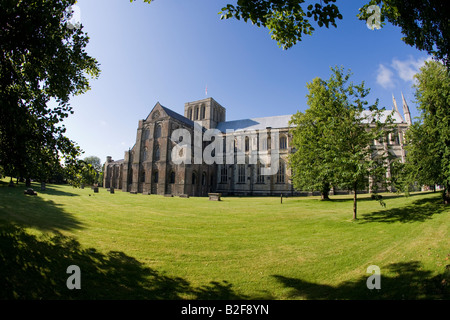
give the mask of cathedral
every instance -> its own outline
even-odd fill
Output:
[[[210,193],[220,193],[224,195],[253,195],[257,196],[278,195],[307,195],[312,193],[294,190],[288,165],[288,155],[294,151],[290,144],[289,123],[291,115],[277,116],[226,121],[226,109],[211,97],[202,100],[184,103],[184,116],[157,103],[145,119],[139,121],[135,145],[126,152],[123,160],[114,160],[108,156],[104,165],[104,176],[103,187],[132,193],[153,194],[176,196],[206,196]],[[389,150],[392,156],[404,162],[405,152],[403,145],[403,136],[407,128],[411,123],[411,114],[402,94],[403,104],[403,117],[400,113],[393,96],[393,111],[385,111],[385,115],[391,114],[397,127],[397,132],[388,136],[381,142],[375,142],[373,147],[382,150]]]

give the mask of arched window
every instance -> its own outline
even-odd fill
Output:
[[[143,148],[142,157],[142,161],[146,161],[148,156],[148,151],[147,147],[145,147]]]
[[[155,132],[154,137],[157,138],[161,137],[161,125],[159,124],[157,124],[155,128]]]
[[[159,175],[157,169],[155,172],[154,170],[153,177],[153,181],[154,183],[158,183],[158,181]]]
[[[281,159],[279,162],[279,168],[277,174],[277,183],[285,183],[285,173],[286,169],[285,164]]]
[[[141,173],[140,182],[143,183],[145,182],[145,173],[146,175],[145,170],[142,170]]]
[[[156,145],[155,148],[154,160],[157,161],[161,160],[160,159],[160,149],[158,145]]]
[[[173,171],[171,171],[169,179],[169,183],[172,184],[176,183],[175,182],[175,172]]]
[[[199,111],[198,107],[195,107],[194,116],[194,120],[198,120],[199,112]]]
[[[227,169],[226,165],[223,165],[221,168],[220,172],[221,176],[220,182],[223,183],[227,183],[228,175]]]
[[[205,105],[203,105],[201,106],[200,119],[205,119]]]
[[[245,165],[243,164],[239,164],[238,167],[238,183],[245,183]]]
[[[260,151],[267,151],[268,139],[267,135],[261,134],[258,137],[258,147]]]
[[[204,171],[202,174],[202,178],[201,182],[202,186],[206,185],[206,174]]]
[[[197,175],[194,171],[192,174],[192,183],[193,185],[197,184]]]
[[[150,130],[147,128],[143,130],[143,139],[144,141],[149,139],[150,135]]]
[[[287,149],[287,137],[285,135],[281,135],[280,138],[279,142],[280,144],[280,149],[283,150]]]
[[[188,114],[188,119],[192,120],[192,108],[189,108],[188,111],[187,116]]]
[[[249,138],[247,135],[245,138],[245,152],[248,152],[250,148],[250,145]]]
[[[259,161],[256,167],[257,173],[257,183],[264,183],[264,175],[262,173],[262,168],[263,168],[261,163]]]

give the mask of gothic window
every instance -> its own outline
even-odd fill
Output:
[[[160,149],[158,145],[156,145],[155,148],[154,160],[157,161],[161,160],[160,159]]]
[[[262,175],[262,168],[263,168],[261,164],[262,163],[258,163],[256,168],[257,170],[257,183],[264,183],[264,175]]]
[[[154,170],[153,177],[153,181],[154,183],[158,183],[158,181],[159,175],[157,169],[155,172]]]
[[[205,105],[203,105],[201,106],[200,119],[205,119]]]
[[[143,139],[144,141],[149,139],[150,135],[150,130],[147,128],[145,128],[143,132]]]
[[[281,135],[283,136],[280,136],[280,142],[279,140],[280,145],[280,149],[283,150],[287,149],[287,137],[285,135]]]
[[[142,161],[146,161],[147,159],[148,154],[147,149],[147,147],[145,147],[143,148],[142,157]]]
[[[268,139],[267,135],[261,135],[257,138],[259,139],[258,146],[261,152],[262,151],[266,151],[267,149],[267,145]]]
[[[194,171],[192,174],[192,183],[193,185],[197,184],[197,175]]]
[[[285,164],[281,159],[279,162],[279,168],[277,174],[277,183],[283,184],[284,182],[285,184],[285,170],[286,172]]]
[[[162,132],[161,125],[159,124],[157,124],[155,128],[155,133],[154,137],[157,138],[161,137],[161,130]]]
[[[201,183],[203,187],[206,183],[206,174],[204,171],[202,174],[202,178]]]
[[[172,184],[176,183],[175,182],[175,172],[173,171],[171,171],[169,179],[169,183]]]
[[[194,120],[198,120],[199,112],[199,111],[198,107],[195,107],[194,116]]]
[[[186,115],[188,115],[188,119],[192,120],[192,108],[189,108],[188,110],[188,114]]]
[[[145,181],[145,170],[142,170],[141,173],[140,182],[144,183]]]
[[[245,183],[245,165],[243,164],[239,164],[238,167],[238,183]]]
[[[225,165],[224,164],[221,168],[221,172],[220,170],[221,176],[221,183],[226,183],[228,178],[228,176],[227,169]]]

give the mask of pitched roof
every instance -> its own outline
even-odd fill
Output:
[[[217,125],[217,129],[226,134],[226,130],[232,130],[236,131],[241,130],[258,130],[265,129],[269,127],[273,129],[284,128],[289,127],[289,122],[292,116],[293,115],[284,115],[280,116],[276,116],[258,118],[244,119],[231,121],[221,122]]]
[[[183,116],[172,110],[161,105],[162,109],[167,113],[167,115],[184,123],[188,125],[193,127],[194,126],[194,122],[191,120]]]
[[[381,114],[379,120],[383,123],[387,121],[388,116],[392,116],[393,123],[399,124],[397,123],[404,123],[404,121],[401,115],[398,111],[394,109],[395,110],[384,110]],[[367,122],[372,120],[371,115],[371,111],[365,109],[362,113],[363,117],[367,117],[364,122]]]

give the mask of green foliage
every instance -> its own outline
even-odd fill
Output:
[[[311,35],[315,29],[311,23],[309,18],[313,17],[319,27],[326,26],[327,28],[331,25],[337,28],[336,20],[342,18],[337,6],[333,3],[337,0],[324,0],[319,3],[311,4],[304,10],[302,6],[305,0],[277,0],[273,1],[261,0],[251,0],[247,1],[238,1],[236,6],[229,4],[220,11],[221,19],[237,18],[238,20],[243,19],[246,23],[249,19],[254,25],[261,26],[268,28],[271,34],[271,38],[277,41],[278,45],[287,50],[298,42],[302,40],[302,34]]]
[[[96,156],[88,156],[83,159],[84,161],[85,162],[91,165],[93,165],[92,166],[96,172],[98,172],[102,171],[102,167],[100,158]]]
[[[386,173],[387,152],[374,154],[371,145],[390,129],[390,118],[384,124],[380,120],[382,110],[378,110],[377,103],[369,106],[365,99],[370,90],[365,88],[364,83],[356,85],[349,81],[351,73],[344,74],[343,68],[332,68],[332,75],[327,81],[317,78],[307,85],[309,90],[308,99],[308,108],[305,113],[299,112],[293,116],[290,122],[293,139],[292,144],[296,151],[289,159],[293,174],[293,183],[295,188],[302,190],[326,190],[329,185],[345,189],[353,190],[355,194],[354,218],[356,218],[356,191],[367,188],[370,176],[374,186],[383,181]]]
[[[406,177],[406,183],[409,184],[416,182],[427,185],[443,184],[445,188],[444,195],[445,202],[449,202],[450,176],[450,107],[450,75],[448,69],[438,62],[432,61],[425,64],[416,76],[417,83],[414,85],[416,90],[415,96],[418,103],[418,108],[421,113],[419,120],[411,126],[407,132],[406,138],[407,142]]]
[[[68,28],[69,7],[74,4],[76,0],[3,0],[0,15],[0,105],[0,163],[8,175],[27,177],[47,178],[63,159],[75,159],[80,153],[80,148],[64,134],[66,130],[62,121],[74,112],[69,104],[70,97],[75,94],[82,94],[89,89],[89,78],[96,78],[99,74],[98,62],[84,51],[89,39],[82,28]],[[54,101],[56,105],[50,106],[49,101]]]
[[[65,165],[65,172],[68,182],[74,187],[81,187],[85,185],[89,185],[91,186],[97,184],[99,175],[94,166],[84,160],[77,160]]]

